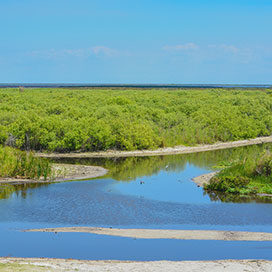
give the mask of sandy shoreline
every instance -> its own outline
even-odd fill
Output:
[[[205,261],[155,261],[143,262],[129,261],[107,260],[94,261],[84,260],[37,258],[12,258],[8,257],[6,258],[0,258],[0,271],[26,271],[30,272],[43,271],[70,271],[113,272],[123,272],[127,271],[138,272],[163,272],[167,271],[172,272],[190,272],[194,271],[211,272],[218,272],[222,271],[229,272],[240,272],[244,271],[251,272],[265,272],[272,271],[272,261],[260,260],[227,260]]]
[[[81,180],[94,178],[102,176],[106,174],[109,171],[102,167],[94,166],[77,165],[67,164],[53,164],[53,170],[56,174],[56,176],[54,180],[46,180],[46,181],[42,179],[38,180],[25,179],[7,178],[0,178],[0,185],[3,184],[10,184],[15,185],[19,184],[36,183],[49,183],[66,181],[73,180]]]
[[[236,141],[230,142],[225,142],[208,145],[201,145],[192,147],[184,146],[180,146],[165,148],[154,150],[147,150],[125,151],[117,151],[111,150],[103,152],[88,152],[82,153],[78,152],[70,153],[36,153],[36,156],[40,157],[55,158],[92,158],[115,157],[120,157],[143,156],[150,156],[165,155],[184,154],[195,153],[199,152],[216,150],[225,149],[244,146],[267,143],[272,143],[272,135],[267,137],[261,137],[253,139]]]
[[[212,172],[210,173],[201,175],[194,178],[192,178],[192,181],[196,183],[198,186],[202,187],[206,184],[208,184],[212,177],[213,177],[218,173],[216,172]]]
[[[87,227],[64,227],[62,228],[54,228],[36,229],[24,230],[27,232],[74,232],[89,233],[114,236],[134,238],[143,239],[169,239],[192,240],[213,240],[236,241],[272,241],[272,233],[258,232],[234,231],[227,231],[205,230],[178,230],[156,229],[119,229],[109,228]]]

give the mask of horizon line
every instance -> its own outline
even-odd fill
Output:
[[[163,84],[157,83],[140,83],[142,84],[134,83],[0,83],[0,88],[20,88],[18,87],[31,88],[39,87],[43,88],[50,87],[57,88],[66,87],[70,88],[81,87],[92,87],[101,88],[105,87],[120,88],[124,87],[131,88],[151,88],[155,87],[160,88],[272,88],[272,84],[230,84],[232,83],[226,84],[212,84],[214,83],[208,84],[187,84],[161,83]]]

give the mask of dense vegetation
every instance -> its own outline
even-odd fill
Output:
[[[18,150],[8,147],[0,147],[0,178],[12,178],[17,177],[15,178],[34,179],[38,179],[42,178],[46,180],[51,177],[52,172],[51,169],[51,165],[49,161],[45,159],[35,157],[32,153],[27,152]]]
[[[117,90],[30,89],[0,89],[0,144],[19,148],[25,150],[39,150],[60,152],[79,151],[94,151],[112,149],[126,150],[145,149],[152,149],[165,146],[188,145],[253,138],[272,134],[272,90],[255,91],[251,90]]]
[[[205,186],[205,190],[210,191],[216,191],[231,194],[247,195],[252,194],[272,194],[272,154],[270,150],[264,152],[258,156],[252,156],[248,155],[243,159],[232,163],[227,167],[220,171],[216,176],[212,178],[209,184]]]

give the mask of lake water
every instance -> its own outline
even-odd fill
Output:
[[[92,259],[149,260],[194,260],[255,258],[260,259],[272,259],[272,242],[202,241],[189,241],[161,239],[138,239],[79,233],[25,233],[21,229],[34,228],[74,226],[92,226],[130,228],[198,229],[231,230],[259,231],[272,232],[272,205],[268,199],[229,199],[223,196],[208,195],[191,181],[193,177],[214,171],[213,166],[232,159],[237,159],[249,153],[257,153],[272,145],[265,145],[183,155],[108,159],[76,160],[68,162],[95,165],[101,165],[110,170],[109,174],[105,177],[86,181],[77,181],[45,185],[17,186],[0,187],[0,256],[41,257]]]

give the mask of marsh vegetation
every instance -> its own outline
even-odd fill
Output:
[[[157,89],[151,90],[115,89],[111,90],[101,89],[47,89],[0,89],[0,147],[0,177],[14,177],[32,179],[46,179],[53,174],[48,160],[35,158],[30,151],[68,152],[75,151],[125,150],[152,149],[180,145],[208,144],[267,136],[272,135],[272,90],[226,90],[222,89],[198,90],[163,90]],[[239,160],[226,159],[228,167],[212,180],[211,184],[205,189],[231,193],[253,194],[258,193],[272,193],[271,176],[267,164],[271,163],[271,155],[266,155],[258,160],[258,165],[254,165],[258,153]],[[116,179],[132,179],[144,170],[151,173],[165,163],[165,159],[158,157],[154,165],[154,159],[141,159],[133,158],[125,161],[117,166],[115,162],[105,161],[105,167],[111,169]],[[200,153],[194,156],[201,157]],[[130,166],[134,165],[133,172]]]
[[[231,194],[247,195],[266,194],[272,194],[272,155],[271,149],[262,152],[261,154],[248,154],[242,159],[230,162],[215,176],[211,180],[209,184],[204,187],[206,191],[214,191]]]
[[[208,144],[223,141],[223,142],[272,135],[272,95],[271,90],[165,90],[120,90],[52,89],[26,89],[22,92],[17,89],[0,89],[0,144],[11,146],[25,150],[38,150],[59,152],[82,151],[96,151],[112,149],[123,150],[151,149],[179,145],[185,145]]]
[[[51,163],[47,159],[35,157],[33,153],[29,152],[22,151],[9,147],[0,147],[0,178],[14,178],[14,177],[22,179],[41,179],[46,180],[51,177],[52,172]]]

